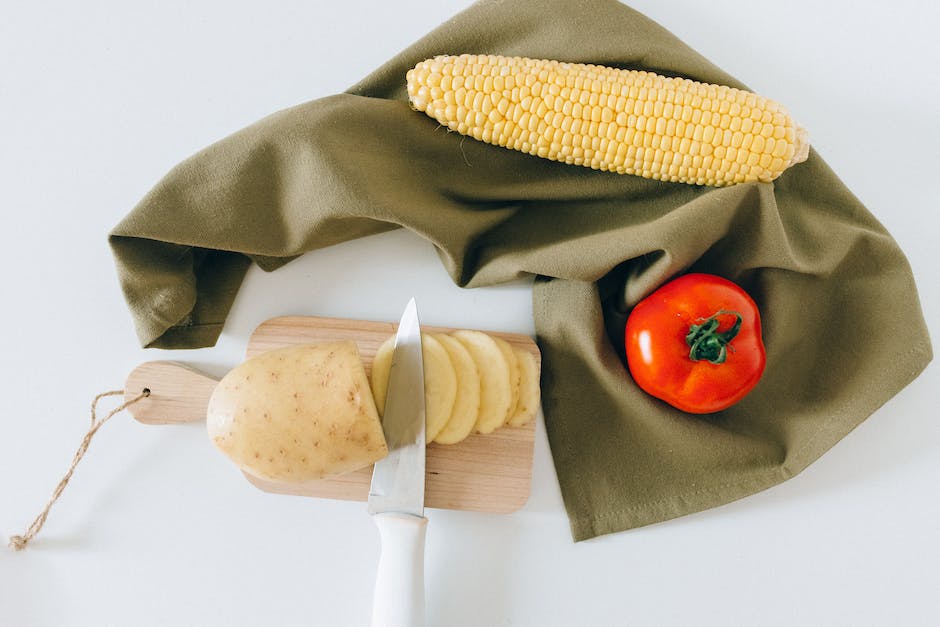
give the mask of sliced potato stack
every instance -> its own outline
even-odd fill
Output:
[[[539,405],[540,393],[535,355],[511,345],[501,338],[480,331],[460,330],[449,334],[422,334],[427,421],[426,432],[427,441],[442,444],[456,444],[475,432],[485,434],[503,426],[523,426],[533,418]],[[384,408],[394,345],[393,335],[379,348],[373,361],[371,383],[376,405],[380,414]]]

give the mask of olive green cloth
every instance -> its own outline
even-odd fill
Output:
[[[778,483],[801,471],[920,373],[932,354],[909,264],[894,241],[815,153],[771,184],[749,184],[717,189],[659,182],[556,163],[488,145],[448,132],[406,103],[404,73],[418,61],[440,54],[496,53],[638,68],[736,86],[741,85],[653,22],[615,1],[520,0],[479,2],[439,27],[344,93],[320,99],[275,114],[211,146],[175,167],[114,230],[110,237],[121,283],[143,345],[164,348],[197,348],[215,343],[250,260],[270,270],[307,251],[402,226],[433,242],[454,282],[465,287],[485,286],[534,275],[535,324],[543,358],[542,392],[545,423],[574,539],[579,540],[660,521],[727,503]],[[672,276],[688,270],[716,273],[742,284],[762,309],[768,364],[763,379],[748,397],[731,409],[708,416],[686,415],[640,392],[625,369],[621,344],[626,313],[641,297]]]

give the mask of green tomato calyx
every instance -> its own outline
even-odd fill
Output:
[[[736,311],[720,310],[698,323],[691,325],[685,339],[690,348],[689,356],[691,360],[698,361],[705,360],[713,364],[721,364],[726,361],[729,344],[739,333],[743,320],[742,315]],[[720,325],[718,317],[724,315],[733,315],[736,319],[733,325],[726,331],[719,333],[718,329]]]

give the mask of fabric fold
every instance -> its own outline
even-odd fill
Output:
[[[472,288],[532,277],[535,324],[543,358],[543,408],[550,446],[576,541],[661,521],[726,503],[769,487],[797,474],[918,375],[933,355],[908,262],[892,238],[815,153],[772,183],[712,189],[592,171],[486,145],[439,128],[435,121],[410,109],[405,96],[405,72],[426,57],[467,52],[519,55],[644,69],[739,87],[743,86],[650,20],[614,0],[479,1],[411,46],[345,92],[278,112],[190,157],[165,176],[109,235],[120,281],[143,346],[190,348],[214,344],[250,263],[271,271],[308,251],[404,226],[433,244],[454,282]],[[763,380],[742,403],[715,415],[686,415],[640,392],[623,365],[623,325],[632,306],[661,283],[685,271],[711,272],[740,283],[757,302],[763,317],[768,363]]]

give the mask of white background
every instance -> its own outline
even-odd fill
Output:
[[[533,333],[528,283],[468,291],[453,286],[429,245],[406,232],[393,232],[313,253],[268,276],[253,268],[216,348],[170,353],[140,350],[117,285],[105,234],[171,166],[202,147],[278,109],[340,91],[467,5],[464,1],[330,2],[35,2],[3,0],[0,16],[0,194],[2,283],[0,389],[0,537],[21,532],[45,502],[86,429],[87,405],[96,392],[122,386],[125,375],[141,360],[181,359],[219,376],[240,361],[249,332],[267,317],[291,313],[394,320],[409,296],[416,294],[425,323]],[[430,624],[449,627],[661,625],[935,625],[940,623],[940,430],[937,367],[933,366],[805,473],[772,490],[705,513],[575,545],[571,540],[542,424],[538,428],[532,497],[519,514],[501,516],[431,510],[427,553]],[[0,549],[0,625],[15,627],[365,625],[369,614],[379,539],[363,505],[267,495],[253,489],[209,444],[201,426],[145,427],[124,414],[103,428],[35,545],[21,554]],[[631,3],[757,91],[783,102],[811,133],[816,148],[895,237],[911,261],[927,317],[936,337],[940,317],[937,178],[940,159],[938,8],[928,1],[869,2],[637,0]]]

